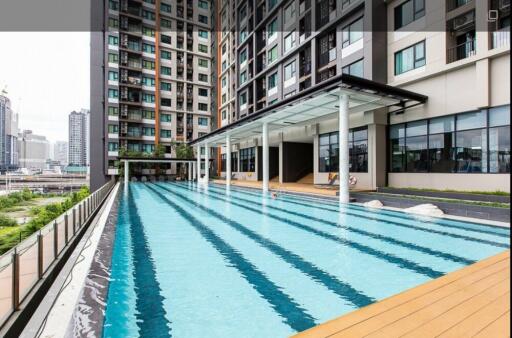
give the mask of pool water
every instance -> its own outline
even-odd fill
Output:
[[[255,190],[211,185],[207,187],[193,183],[130,183],[129,189],[122,191],[112,259],[112,271],[103,330],[104,337],[286,337],[503,251],[509,248],[509,229],[442,219],[419,217],[389,210],[372,210],[356,205],[339,205],[334,201],[290,195],[279,195],[275,200]]]

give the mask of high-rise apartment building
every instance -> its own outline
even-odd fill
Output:
[[[32,130],[23,130],[23,132],[19,134],[18,140],[19,156],[19,164],[21,168],[26,168],[30,170],[40,171],[44,170],[46,166],[46,162],[49,158],[49,151],[50,145],[45,136],[33,134]]]
[[[88,110],[83,109],[79,112],[74,111],[69,114],[68,121],[69,119],[68,162],[69,166],[85,167],[89,165],[89,127],[90,115]]]
[[[93,188],[102,184],[109,175],[117,175],[119,166],[118,157],[124,153],[137,154],[150,154],[162,149],[167,157],[173,156],[171,145],[175,142],[186,142],[210,132],[212,104],[212,3],[208,0],[146,0],[142,1],[126,0],[93,0],[92,24],[103,31],[92,32],[91,79],[91,124],[92,156],[91,184]]]
[[[64,141],[56,141],[53,146],[53,156],[52,160],[53,160],[57,162],[62,166],[66,166],[68,162],[68,142]]]
[[[214,45],[218,54],[217,113],[222,132],[199,139],[193,144],[211,144],[216,135],[232,133],[243,125],[248,130],[245,138],[238,135],[229,152],[222,146],[221,171],[224,176],[227,155],[231,158],[233,176],[239,179],[262,180],[262,130],[252,131],[247,124],[258,124],[260,116],[278,113],[299,102],[307,103],[302,93],[312,97],[325,92],[324,84],[336,77],[343,86],[341,75],[346,74],[424,95],[429,99],[414,107],[396,106],[367,110],[350,116],[350,174],[357,178],[357,188],[372,189],[382,186],[478,190],[509,190],[510,175],[510,99],[510,2],[502,0],[465,1],[447,0],[366,0],[335,1],[329,0],[269,0],[241,1],[227,0],[218,2],[215,11],[219,29]],[[289,126],[278,128],[269,134],[271,175],[285,182],[310,175],[308,180],[316,184],[338,184],[338,119],[334,116],[303,121],[299,124],[290,117]],[[312,159],[298,165],[293,152]],[[312,117],[327,108],[319,106],[310,108]],[[296,165],[294,174],[287,173],[290,161]],[[358,83],[357,90],[376,91]],[[236,102],[230,112],[230,102]]]
[[[18,134],[18,115],[13,112],[10,101],[5,90],[0,95],[0,171],[12,170],[18,168],[18,146],[17,142]]]

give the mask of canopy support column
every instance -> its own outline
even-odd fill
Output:
[[[349,203],[349,150],[348,146],[349,130],[349,116],[348,118],[349,100],[348,95],[342,93],[339,98],[339,169],[339,173],[338,177],[339,181],[339,203]]]
[[[225,170],[226,174],[226,187],[230,188],[231,182],[231,139],[229,135],[226,135],[226,166]]]
[[[204,177],[205,179],[205,183],[208,184],[209,178],[209,157],[210,149],[208,143],[205,143],[205,173]]]
[[[198,144],[196,148],[197,168],[196,167],[197,175],[197,182],[199,183],[201,176],[201,169],[200,171],[201,165],[201,146]]]
[[[264,193],[268,192],[269,188],[269,151],[268,128],[268,123],[264,121],[262,128],[262,145],[263,151],[262,158],[263,162],[262,166],[263,170],[263,183],[262,187],[263,193]]]
[[[188,162],[187,163],[187,167],[188,177],[188,181],[191,181],[192,179],[192,162],[190,161]]]
[[[129,161],[125,160],[124,163],[124,183],[126,189],[128,187],[129,177]]]

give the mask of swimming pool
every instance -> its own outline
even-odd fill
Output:
[[[112,258],[111,275],[103,331],[103,337],[285,337],[438,277],[509,248],[509,229],[442,219],[425,218],[387,210],[372,210],[356,205],[339,205],[332,201],[289,195],[281,195],[273,199],[255,190],[232,188],[227,192],[224,186],[212,185],[206,187],[192,183],[130,183],[129,189],[122,192]]]

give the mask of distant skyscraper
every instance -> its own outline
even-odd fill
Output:
[[[19,166],[28,169],[43,170],[46,166],[46,161],[49,157],[49,151],[50,145],[45,136],[36,135],[30,130],[25,130],[19,134],[18,142],[19,156]]]
[[[67,165],[68,161],[68,142],[64,141],[58,141],[54,143],[53,152],[53,160],[59,162],[61,166],[62,165]]]
[[[18,168],[18,149],[17,144],[18,122],[18,116],[12,110],[9,98],[5,95],[8,93],[4,89],[0,94],[0,171],[10,170]]]
[[[74,111],[69,114],[69,130],[68,161],[68,165],[73,166],[79,166],[84,167],[89,165],[89,154],[88,156],[89,148],[89,111],[84,109],[79,112]]]

